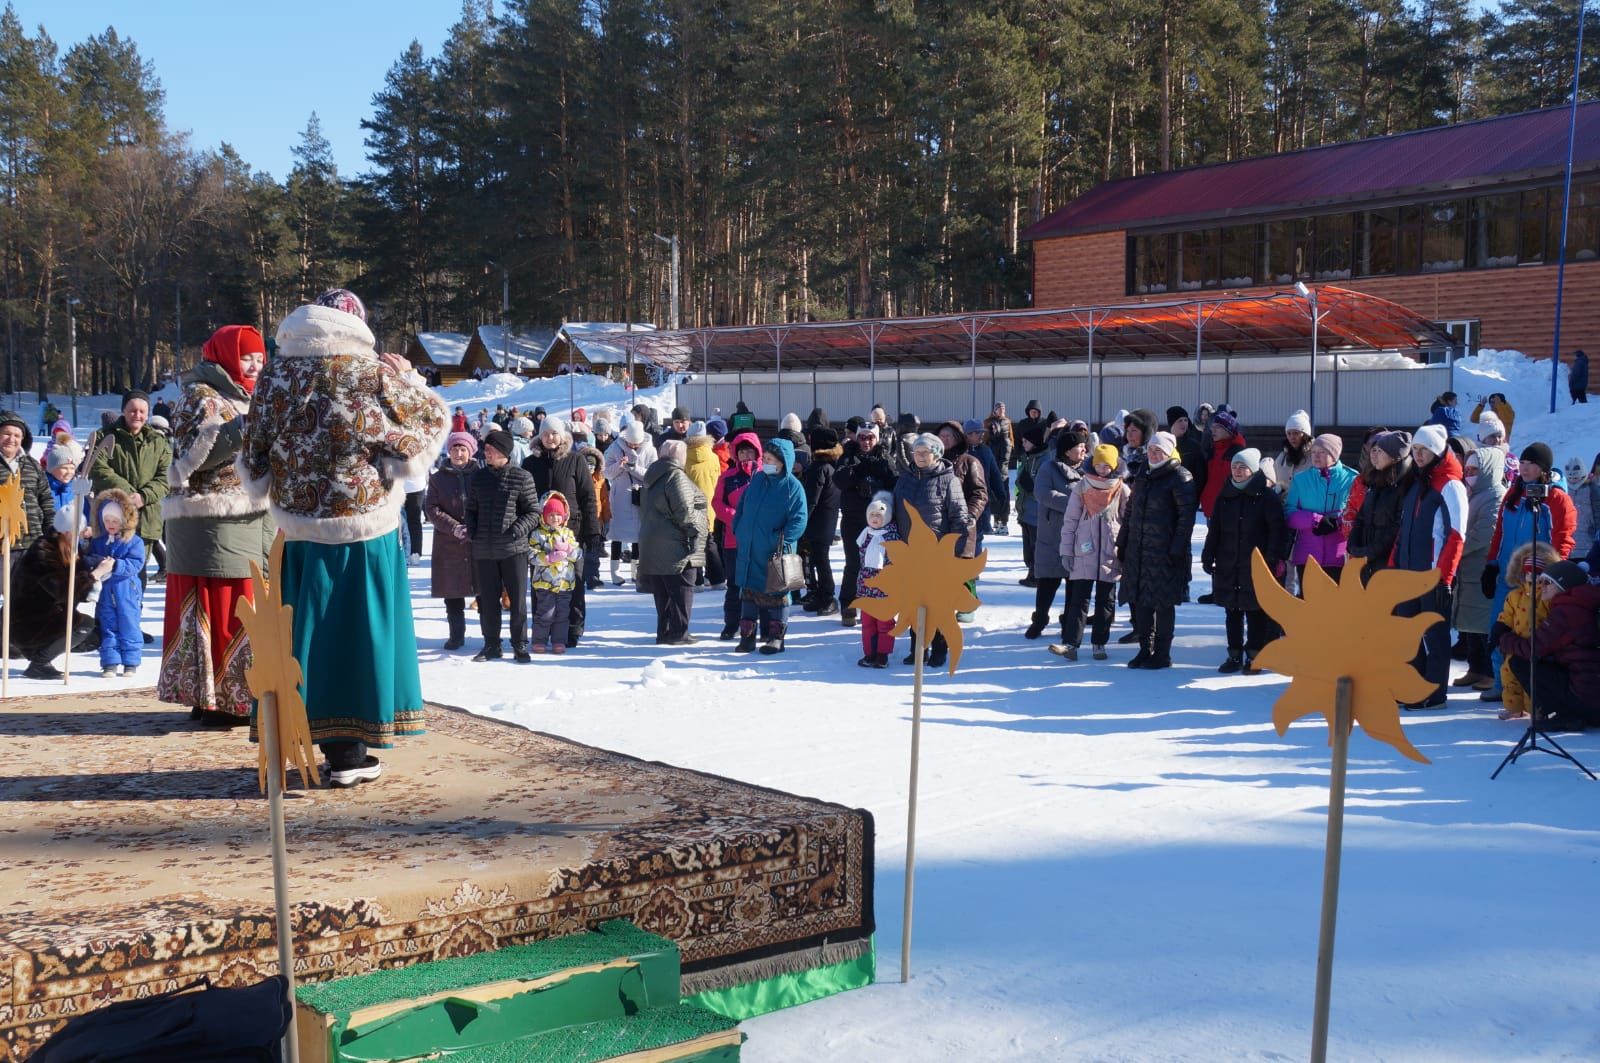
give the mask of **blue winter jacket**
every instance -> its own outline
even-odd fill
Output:
[[[1430,415],[1425,424],[1437,424],[1445,427],[1449,436],[1458,436],[1463,434],[1461,417],[1457,408],[1436,403],[1430,408]]]
[[[91,569],[108,557],[114,561],[111,573],[101,584],[95,615],[103,631],[131,634],[137,639],[141,620],[143,590],[138,575],[145,562],[145,542],[136,535],[128,539],[107,537],[102,533],[90,540],[84,555]]]
[[[757,472],[741,496],[733,518],[733,535],[738,544],[736,571],[732,578],[739,586],[765,591],[768,562],[782,540],[788,553],[794,553],[808,520],[808,511],[803,487],[793,474],[794,450],[791,442],[782,438],[769,441],[767,446],[776,448],[782,455],[782,470],[776,475]]]

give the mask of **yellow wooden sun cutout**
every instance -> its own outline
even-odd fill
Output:
[[[318,785],[320,781],[305,705],[300,690],[302,671],[292,652],[293,608],[281,602],[282,570],[285,536],[280,528],[269,553],[270,583],[263,577],[259,565],[251,561],[254,601],[240,600],[235,608],[250,640],[253,660],[245,675],[252,693],[259,701],[270,692],[276,695],[280,764],[269,764],[268,743],[263,738],[259,743],[258,772],[261,789],[267,790],[268,771],[277,771],[280,788],[286,784],[286,764],[299,771],[303,784]]]
[[[1255,660],[1258,665],[1293,679],[1273,707],[1273,723],[1281,736],[1294,721],[1317,712],[1334,727],[1336,686],[1341,676],[1352,679],[1352,717],[1369,736],[1392,745],[1410,759],[1423,763],[1431,762],[1408,742],[1401,727],[1398,703],[1423,701],[1436,688],[1410,665],[1423,633],[1444,618],[1432,611],[1404,618],[1391,615],[1396,604],[1421,597],[1438,583],[1439,572],[1386,569],[1373,574],[1364,587],[1358,562],[1347,564],[1337,585],[1313,558],[1308,560],[1302,582],[1303,599],[1293,597],[1277,582],[1257,549],[1252,560],[1254,583],[1260,607],[1282,626],[1285,634],[1265,647]]]
[[[956,557],[955,546],[963,533],[936,536],[913,507],[906,507],[912,523],[903,540],[884,544],[889,563],[866,584],[886,593],[884,598],[858,598],[855,607],[882,621],[898,618],[890,634],[896,637],[914,625],[919,606],[926,609],[928,631],[923,635],[930,644],[935,632],[944,634],[949,649],[948,674],[954,675],[963,649],[963,634],[955,613],[973,610],[980,604],[968,585],[985,569],[987,551],[969,559]]]
[[[12,546],[29,531],[20,476],[13,475],[0,485],[0,535]]]

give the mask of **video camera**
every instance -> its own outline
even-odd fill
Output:
[[[1550,485],[1543,482],[1523,482],[1523,497],[1532,502],[1544,502],[1548,497]]]

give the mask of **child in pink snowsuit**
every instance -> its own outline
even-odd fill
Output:
[[[893,495],[882,490],[873,497],[866,510],[867,526],[856,540],[862,558],[855,592],[857,598],[887,598],[883,591],[869,585],[868,580],[879,573],[889,563],[885,543],[899,541],[897,528],[891,519]],[[895,640],[890,632],[894,626],[894,619],[880,620],[863,610],[860,615],[864,656],[857,662],[860,667],[886,668]]]

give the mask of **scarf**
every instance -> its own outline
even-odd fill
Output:
[[[1082,491],[1082,501],[1085,517],[1092,519],[1098,516],[1112,504],[1121,492],[1125,481],[1120,479],[1104,480],[1096,476],[1086,476],[1083,482]]]

